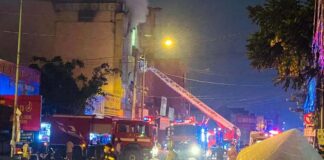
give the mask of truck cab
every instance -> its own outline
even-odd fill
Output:
[[[153,126],[147,122],[138,120],[116,120],[115,122],[114,120],[114,125],[113,134],[114,144],[117,151],[120,159],[127,160],[142,160],[147,159],[150,157],[150,153],[154,145],[155,138]]]
[[[173,142],[174,149],[177,155],[177,158],[181,160],[194,159],[198,160],[199,159],[203,158],[207,149],[207,128],[203,126],[195,124],[196,123],[173,123],[175,124],[171,124],[171,126],[167,128],[167,139],[168,139]]]

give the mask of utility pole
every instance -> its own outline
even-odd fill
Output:
[[[136,49],[135,53],[134,57],[135,56],[134,72],[133,87],[133,92],[132,107],[132,118],[133,120],[136,119],[137,115],[136,117],[136,104],[137,96],[136,98],[137,90],[137,76],[138,60],[138,52]]]
[[[19,112],[18,107],[18,91],[19,73],[20,58],[21,46],[21,34],[22,16],[22,12],[23,0],[20,0],[19,16],[18,31],[17,53],[16,62],[15,88],[14,103],[13,117],[12,132],[11,143],[10,141],[11,147],[11,157],[13,157],[15,152],[16,147],[16,143],[19,142],[19,137],[18,135],[20,131],[20,123],[17,118],[18,118],[19,114],[16,114]]]

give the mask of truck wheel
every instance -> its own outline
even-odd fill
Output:
[[[128,150],[126,151],[124,156],[125,160],[143,160],[143,158],[141,154],[141,151],[135,150]]]

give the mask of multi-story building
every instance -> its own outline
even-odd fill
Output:
[[[130,110],[125,94],[130,82],[129,69],[128,65],[132,60],[132,51],[131,49],[133,28],[138,24],[133,24],[132,12],[145,12],[146,5],[142,11],[128,9],[125,0],[31,0],[23,0],[22,33],[22,47],[21,60],[23,64],[28,64],[33,56],[40,56],[50,58],[54,56],[61,56],[64,60],[79,59],[85,62],[85,68],[75,71],[78,73],[83,72],[87,77],[91,76],[93,68],[98,66],[103,63],[108,63],[111,67],[120,69],[122,74],[110,75],[108,84],[102,88],[107,92],[109,96],[102,98],[104,100],[98,106],[102,114],[114,116],[130,116]],[[0,12],[0,37],[1,41],[0,46],[0,57],[5,58],[10,61],[15,61],[17,38],[17,28],[19,8],[19,1],[15,0],[4,0],[0,2],[1,9]]]

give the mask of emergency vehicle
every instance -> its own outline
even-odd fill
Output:
[[[250,138],[249,145],[251,145],[262,141],[270,137],[272,137],[278,134],[280,134],[280,131],[275,130],[271,130],[267,132],[263,131],[251,131],[250,134]]]
[[[208,147],[207,140],[207,127],[201,124],[196,123],[193,117],[188,120],[176,122],[171,124],[171,126],[167,128],[167,139],[172,143],[177,156],[177,159],[182,160],[193,159],[198,160],[204,158],[204,155],[206,155],[207,147]]]
[[[66,142],[70,141],[73,142],[75,147],[76,151],[82,151],[81,154],[73,154],[80,157],[76,157],[77,160],[85,157],[97,159],[100,158],[103,149],[105,145],[110,144],[114,147],[115,154],[121,159],[126,160],[143,160],[148,158],[154,145],[154,129],[152,125],[147,122],[138,120],[117,119],[110,117],[81,116],[80,116],[55,115],[44,118],[39,136],[40,141],[44,144],[56,148],[61,147],[61,154],[64,155]]]

